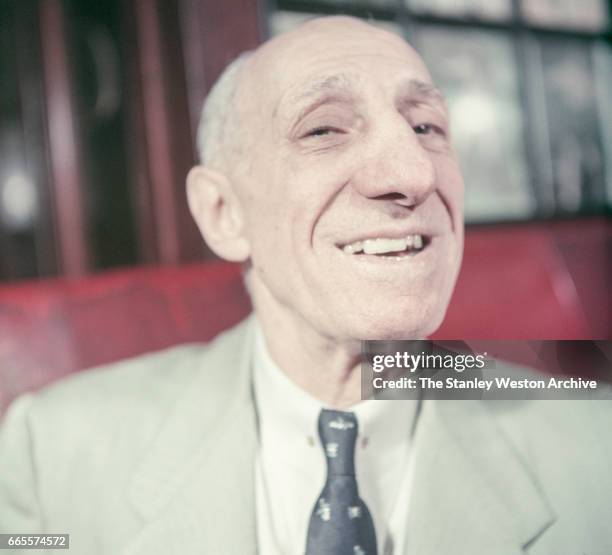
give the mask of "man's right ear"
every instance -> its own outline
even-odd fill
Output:
[[[223,174],[204,166],[194,166],[187,176],[187,197],[190,210],[204,239],[209,246],[218,256],[229,261],[240,262],[246,261],[250,254],[250,245],[244,233],[244,217],[237,197],[228,178]]]

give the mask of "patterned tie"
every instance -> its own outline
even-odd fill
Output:
[[[354,456],[358,427],[354,413],[329,410],[323,409],[319,416],[318,427],[327,462],[327,475],[326,482],[320,495],[315,504],[309,523],[306,550],[306,555],[377,555],[375,530],[371,516],[365,504],[359,497],[355,475]]]

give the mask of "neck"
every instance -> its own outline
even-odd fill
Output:
[[[258,310],[256,305],[256,313],[262,328],[267,347],[273,360],[288,377],[304,391],[331,407],[339,409],[345,409],[361,401],[360,350],[360,342],[355,340],[342,342],[326,336],[313,329],[307,322],[282,308],[275,310]]]

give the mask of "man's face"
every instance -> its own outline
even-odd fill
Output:
[[[459,268],[463,242],[463,183],[455,154],[450,144],[446,110],[419,55],[399,38],[346,17],[315,21],[260,48],[246,69],[242,87],[246,165],[238,180],[239,197],[246,217],[246,231],[251,248],[252,282],[257,308],[264,311],[271,301],[327,336],[342,340],[422,337],[434,331],[442,321]]]

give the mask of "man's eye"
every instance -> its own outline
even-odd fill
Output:
[[[306,133],[304,137],[318,137],[328,135],[333,133],[337,131],[334,128],[326,126],[321,126],[323,127],[318,127],[311,130]]]
[[[433,124],[425,123],[414,126],[414,130],[416,134],[421,135],[427,135],[435,133],[442,135],[444,134],[443,130],[439,127]]]

